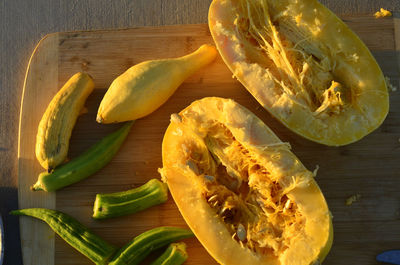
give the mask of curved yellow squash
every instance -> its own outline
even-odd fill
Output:
[[[232,100],[213,97],[196,101],[179,113],[171,115],[171,122],[164,136],[162,148],[163,167],[160,171],[182,215],[199,240],[208,251],[219,263],[229,265],[257,264],[270,265],[307,265],[322,261],[330,250],[333,236],[331,217],[324,197],[313,178],[313,173],[307,170],[291,151],[289,145],[280,141],[278,137],[258,118],[248,110]]]
[[[168,99],[184,81],[196,71],[213,61],[217,54],[215,47],[211,45],[202,45],[199,49],[188,55],[176,58],[145,61],[130,68],[125,72],[113,81],[101,102],[98,110],[97,119],[98,123],[112,123],[138,119],[150,114],[168,100]]]
[[[267,110],[291,130],[310,140],[327,145],[338,146],[348,144],[360,139],[378,127],[386,117],[389,107],[387,87],[382,71],[366,46],[339,18],[316,0],[213,0],[209,10],[209,27],[219,52],[234,75],[258,101]]]
[[[69,142],[74,126],[87,98],[94,89],[94,81],[87,73],[76,73],[71,77],[57,93],[51,101],[42,117],[38,127],[35,152],[38,160],[42,167],[49,171],[49,172],[64,161],[67,157],[69,146]]]

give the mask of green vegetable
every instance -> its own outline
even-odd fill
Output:
[[[157,249],[169,244],[175,241],[194,236],[190,230],[180,228],[172,227],[158,227],[151,230],[145,232],[136,237],[122,248],[118,252],[111,261],[108,265],[136,265],[140,263],[150,252]]]
[[[107,194],[97,194],[96,197],[93,210],[93,218],[98,219],[102,219],[135,213],[155,205],[165,202],[168,198],[168,191],[167,184],[163,183],[156,179],[152,179],[145,184],[137,188],[126,191]]]
[[[37,218],[45,222],[63,239],[69,244],[96,264],[100,265],[107,264],[108,260],[110,259],[117,249],[116,247],[108,243],[98,236],[92,233],[89,229],[70,216],[61,212],[53,210],[41,208],[31,208],[29,209],[24,209],[12,211],[11,214],[16,215],[24,215]]]
[[[169,245],[169,246],[163,254],[153,262],[149,265],[179,265],[184,263],[188,257],[186,250],[186,244],[182,242],[178,243],[173,243]]]
[[[33,185],[32,189],[37,190],[54,191],[82,180],[93,174],[102,168],[112,159],[119,149],[128,134],[133,122],[133,121],[127,123],[116,131],[108,135],[85,151],[83,154],[67,163],[56,168],[52,173],[42,172],[39,176],[37,182]]]

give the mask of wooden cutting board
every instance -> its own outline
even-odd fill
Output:
[[[117,129],[120,125],[100,125],[95,122],[97,108],[111,81],[131,66],[145,60],[180,56],[193,51],[203,43],[213,43],[207,25],[179,25],[160,27],[144,27],[121,30],[57,33],[46,36],[37,46],[28,66],[21,105],[18,163],[19,167],[19,208],[36,207],[46,207],[60,210],[75,217],[109,242],[121,246],[140,233],[157,226],[168,225],[186,227],[185,223],[171,198],[164,204],[134,215],[109,220],[97,221],[91,219],[93,201],[96,193],[105,193],[125,190],[142,184],[152,178],[158,178],[157,169],[162,166],[161,157],[161,145],[163,134],[169,122],[170,114],[179,111],[195,100],[208,96],[230,97],[247,107],[263,120],[284,141],[290,142],[294,152],[310,170],[320,166],[317,180],[326,197],[334,218],[334,244],[325,264],[377,264],[373,258],[381,251],[400,247],[400,92],[391,92],[391,106],[389,115],[381,127],[357,143],[338,148],[319,145],[295,135],[271,117],[232,76],[220,58],[207,68],[201,70],[187,80],[169,100],[166,104],[152,114],[136,122],[120,151],[108,165],[90,178],[55,193],[33,192],[29,189],[42,169],[36,159],[34,149],[38,123],[51,98],[69,77],[79,71],[88,72],[95,80],[96,88],[86,103],[88,111],[78,119],[70,143],[70,158],[75,157],[108,133]],[[400,19],[388,18],[377,20],[370,16],[343,17],[347,24],[364,40],[379,62],[386,76],[390,77],[394,85],[399,86]],[[43,265],[90,264],[92,263],[60,239],[42,222],[26,217],[21,217],[21,233],[24,261],[25,265]],[[186,264],[217,264],[195,239],[186,240],[188,246],[189,258]],[[345,199],[359,193],[362,199],[350,206],[345,206]]]

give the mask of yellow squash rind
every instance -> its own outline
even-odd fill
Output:
[[[171,115],[171,122],[164,136],[162,147],[163,167],[160,171],[163,178],[167,183],[173,198],[186,222],[206,249],[219,263],[228,265],[251,264],[281,265],[285,264],[298,265],[309,265],[317,260],[322,261],[328,253],[332,243],[333,233],[330,213],[324,198],[310,171],[306,169],[285,143],[282,143],[279,139],[264,123],[248,110],[231,100],[213,97],[202,99],[194,102],[178,114]],[[212,158],[206,144],[205,140],[211,132],[210,126],[216,123],[222,123],[241,144],[255,156],[268,170],[273,178],[282,185],[296,185],[287,196],[297,204],[306,221],[303,231],[298,231],[299,236],[294,234],[290,249],[278,257],[271,255],[261,255],[241,245],[228,230],[225,224],[204,197],[203,180],[205,167],[210,171],[214,170],[212,165],[208,163]],[[199,158],[196,167],[188,162],[188,152],[196,153]]]
[[[42,167],[49,171],[50,171],[63,162],[64,162],[68,154],[69,142],[74,125],[84,105],[87,98],[94,89],[94,83],[91,77],[85,73],[75,73],[64,85],[53,98],[47,108],[39,124],[36,140],[36,156]]]
[[[211,45],[202,45],[199,49],[188,55],[177,58],[154,60],[146,61],[133,66],[113,81],[102,100],[98,110],[97,119],[98,123],[113,123],[139,119],[150,114],[168,100],[168,99],[184,81],[196,71],[213,61],[217,54],[215,47]]]
[[[308,139],[325,145],[336,146],[344,145],[357,141],[379,127],[388,113],[389,105],[387,86],[380,67],[364,43],[334,14],[316,0],[213,0],[209,10],[209,27],[218,50],[226,64],[235,76],[264,108],[291,130]],[[330,74],[332,80],[321,85],[314,85],[318,91],[315,96],[307,86],[297,88],[294,84],[305,82],[314,83],[320,78],[324,79],[324,74]],[[268,45],[261,44],[249,35],[247,21],[249,12],[258,30],[254,30],[254,36],[267,42],[273,47],[267,52]],[[318,62],[313,66],[304,64],[294,68],[292,58],[300,58],[304,56],[302,63],[311,61]],[[251,12],[240,7],[243,3],[251,3],[250,8]],[[258,20],[264,20],[267,30],[262,30]],[[279,50],[278,58],[272,59],[271,54]],[[310,80],[302,79],[305,74],[310,74]],[[283,78],[278,77],[283,68],[285,73]],[[285,65],[286,58],[291,62],[292,66]],[[305,99],[300,90],[305,88]],[[279,40],[272,43],[269,39]],[[310,99],[315,105],[310,106]],[[260,16],[257,21],[257,11]],[[260,8],[264,4],[264,11]],[[312,96],[307,99],[307,94]],[[293,78],[293,82],[287,81]]]

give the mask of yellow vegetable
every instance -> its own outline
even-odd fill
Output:
[[[176,90],[183,81],[198,70],[213,61],[217,54],[215,47],[208,45],[202,45],[199,49],[192,53],[183,57],[168,59],[145,61],[130,68],[124,73],[113,81],[103,99],[98,110],[97,119],[98,123],[113,123],[139,119],[151,113],[163,104]]]
[[[388,17],[392,16],[392,13],[389,11],[383,8],[380,8],[380,11],[378,11],[374,14],[375,18],[379,18]]]
[[[71,134],[76,121],[82,109],[87,98],[94,88],[94,83],[91,77],[85,73],[77,73],[72,76],[56,94],[48,106],[39,124],[36,142],[36,156],[41,166],[50,172],[54,168],[65,160],[67,156]]]
[[[299,160],[290,150],[290,144],[282,142],[262,121],[245,108],[230,99],[214,98],[204,98],[193,103],[179,113],[171,115],[171,122],[164,136],[162,147],[163,168],[159,171],[167,183],[173,198],[186,222],[199,240],[218,263],[229,265],[257,264],[274,265],[304,265],[319,264],[329,252],[333,238],[333,233],[330,213],[323,195],[313,177],[313,173],[306,169]]]
[[[384,121],[389,109],[388,91],[382,71],[366,46],[339,18],[316,0],[213,0],[209,12],[209,27],[219,52],[234,75],[257,100],[267,110],[287,127],[302,136],[313,141],[327,145],[338,146],[355,142],[374,130]]]

